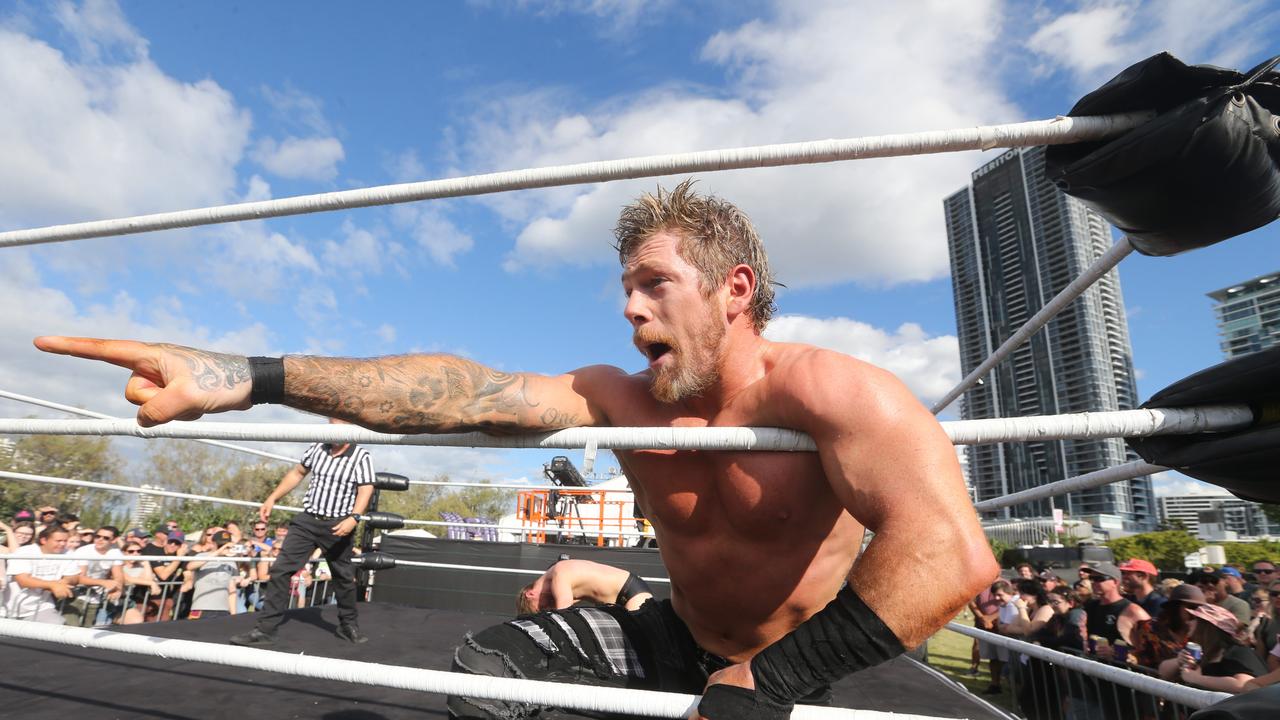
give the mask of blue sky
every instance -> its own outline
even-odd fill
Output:
[[[695,6],[663,0],[548,0],[364,5],[339,3],[17,3],[0,12],[0,147],[0,228],[10,229],[465,174],[648,154],[1019,121],[1065,113],[1079,97],[1130,63],[1166,48],[1189,62],[1249,67],[1273,53],[1280,9],[1275,2],[1035,3],[709,2]],[[0,261],[0,387],[114,414],[132,414],[120,396],[123,372],[34,352],[29,338],[49,332],[171,341],[251,354],[311,352],[359,356],[416,351],[454,351],[502,369],[555,372],[601,361],[639,370],[643,363],[629,342],[609,233],[619,205],[667,178],[552,189],[7,250]],[[741,204],[757,221],[785,290],[770,336],[831,346],[894,369],[925,402],[936,399],[959,378],[941,201],[992,153],[705,174],[700,186]],[[1177,258],[1132,257],[1120,266],[1142,396],[1221,360],[1208,292],[1280,267],[1275,225]],[[445,472],[459,479],[535,477],[550,453],[381,448],[374,454],[382,468],[422,476]],[[226,419],[300,420],[289,410],[268,407]],[[27,415],[32,409],[2,400],[7,416]],[[1162,489],[1188,489],[1190,481],[1170,475]]]

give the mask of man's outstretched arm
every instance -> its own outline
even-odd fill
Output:
[[[464,358],[447,355],[412,355],[367,359],[353,359],[288,356],[284,359],[284,404],[302,410],[344,419],[371,429],[410,433],[432,433],[480,430],[491,432],[531,432],[605,423],[603,415],[587,398],[599,384],[622,374],[616,368],[594,367],[559,376],[501,373]],[[205,414],[249,408],[252,385],[248,358],[167,344],[50,336],[35,339],[40,350],[111,363],[133,371],[125,391],[126,398],[140,407],[137,421],[146,427],[174,420],[194,420]]]

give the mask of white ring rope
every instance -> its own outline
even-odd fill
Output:
[[[0,247],[6,247],[149,232],[161,230],[443,198],[666,175],[747,168],[822,163],[859,159],[1064,143],[1104,139],[1132,129],[1155,117],[1154,111],[1107,116],[1063,117],[1019,123],[948,130],[783,144],[630,158],[390,185],[115,219],[62,225],[0,233]]]
[[[946,627],[955,632],[1065,667],[1072,670],[1175,702],[1188,707],[1199,709],[1231,697],[1229,693],[1207,691],[1173,683],[1122,668],[1104,664],[1092,659],[1060,652],[1041,646],[954,622],[949,622]]]
[[[503,574],[518,574],[534,576],[540,576],[546,573],[546,570],[481,566],[404,560],[396,558],[396,566],[422,567],[498,573]],[[670,583],[669,578],[661,577],[641,577],[645,582]]]
[[[69,479],[42,475],[0,470],[0,478],[97,489],[119,492],[204,501],[208,502],[249,507],[256,509],[261,506],[261,502],[254,502],[151,488],[143,488],[90,481]],[[272,509],[288,512],[302,512],[303,508],[276,504]]]
[[[812,452],[816,447],[807,435],[792,430],[736,427],[686,428],[578,427],[547,433],[501,436],[493,436],[478,432],[447,434],[406,434],[382,433],[350,425],[194,422],[173,422],[145,429],[132,420],[76,420],[0,419],[0,434],[85,435],[130,436],[144,438],[204,438],[293,442],[355,443],[369,445],[387,445],[567,449],[582,448],[593,438],[602,449],[756,450]]]
[[[600,488],[593,486],[571,486],[487,483],[456,481],[409,480],[409,485],[422,485],[426,486],[472,488],[480,487],[505,490],[572,490],[596,492],[632,494],[630,488]],[[0,398],[7,399],[97,419],[123,419],[117,417],[55,402],[32,397],[0,389]],[[299,459],[214,440],[197,439],[193,441],[239,452],[251,454],[296,465]]]
[[[653,532],[643,532],[620,529],[599,528],[594,530],[585,523],[598,519],[589,517],[571,519],[580,521],[580,527],[564,527],[552,525],[542,526],[514,526],[491,523],[463,523],[444,521],[405,519],[405,525],[423,526],[460,527],[473,530],[490,529],[513,535],[570,535],[637,538],[655,538]]]
[[[88,488],[144,495],[151,495],[248,507],[258,509],[262,503],[151,488],[143,488],[0,470],[0,478]],[[562,528],[553,526],[543,527],[519,527],[493,524],[424,520],[404,519],[406,525],[457,527],[474,530],[479,529],[495,529],[514,535],[552,534],[594,536],[650,538],[654,537],[653,533],[644,533],[619,529]],[[276,504],[272,509],[288,512],[303,512],[302,508]],[[583,518],[588,521],[594,518]]]
[[[94,649],[101,649],[175,660],[194,661],[333,681],[512,702],[520,702],[600,713],[630,714],[666,718],[685,718],[700,698],[693,695],[579,685],[438,671],[257,649],[21,621],[0,619],[0,635]],[[799,705],[792,713],[794,720],[942,720],[924,716]]]
[[[1077,491],[1095,488],[1145,475],[1161,472],[1170,469],[1163,466],[1151,464],[1144,461],[1133,461],[1128,463],[1091,472],[980,502],[975,503],[975,509],[980,512],[989,511]]]
[[[515,483],[483,483],[460,481],[436,481],[410,480],[409,485],[418,485],[442,487],[477,488],[526,491],[559,491],[563,493],[577,495],[587,495],[600,493],[633,495],[631,488],[605,488],[597,486],[547,485],[530,485]]]
[[[112,416],[67,405],[7,391],[0,390],[0,397],[11,400],[43,407],[81,416],[102,419],[119,419]],[[208,439],[195,439],[195,442],[249,454],[297,465],[297,459],[255,449]]]
[[[1165,409],[1159,408],[1102,412],[1090,412],[1049,416],[1035,416],[954,421],[940,423],[954,444],[969,445],[1009,442],[1072,439],[1097,439],[1119,437],[1141,437],[1231,430],[1249,426],[1253,421],[1253,413],[1247,405],[1207,405],[1189,408]]]
[[[1028,320],[1003,343],[941,399],[930,409],[936,415],[988,374],[992,369],[1045,325],[1080,295],[1087,291],[1096,281],[1117,265],[1135,249],[1126,235],[1110,248]]]
[[[451,434],[408,434],[380,433],[353,425],[193,422],[174,422],[147,428],[125,419],[89,420],[0,419],[0,434],[124,436],[160,438],[247,440],[429,446],[573,449],[592,443],[603,449],[735,450],[740,451],[813,451],[817,448],[810,437],[797,431],[777,428],[728,427],[684,428],[658,427],[575,427],[548,433],[494,436],[478,432]],[[941,422],[953,444],[977,444],[1021,441],[1131,437],[1232,430],[1251,425],[1254,416],[1247,405],[1203,406],[1178,409],[1149,409]]]

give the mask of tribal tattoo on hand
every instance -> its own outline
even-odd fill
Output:
[[[205,351],[187,347],[169,344],[157,345],[170,353],[176,355],[185,363],[197,385],[200,389],[209,392],[224,390],[234,390],[240,385],[250,383],[250,374],[248,360],[243,356]]]

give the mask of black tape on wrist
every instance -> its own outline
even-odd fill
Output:
[[[251,387],[250,402],[255,405],[262,404],[279,404],[283,402],[285,376],[283,358],[259,357],[248,357]]]
[[[645,581],[633,573],[629,573],[628,577],[624,583],[615,601],[619,605],[624,605],[632,598],[639,594],[644,593],[652,594],[652,590]]]
[[[828,605],[778,641],[766,648],[752,659],[751,666],[758,693],[779,704],[787,704],[856,671],[877,665],[905,652],[905,648],[890,628],[866,605],[852,588],[846,585]]]
[[[759,692],[732,685],[718,684],[707,687],[698,705],[698,713],[709,720],[788,720],[793,707],[792,703],[777,703]]]

